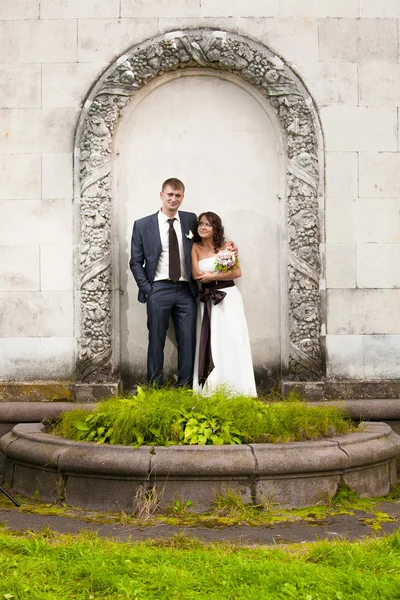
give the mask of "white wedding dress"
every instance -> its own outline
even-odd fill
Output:
[[[200,301],[200,307],[197,314],[197,335],[196,352],[194,372],[193,389],[205,395],[209,395],[219,386],[226,386],[235,393],[253,397],[257,397],[249,337],[242,298],[238,288],[234,286],[221,290],[227,294],[220,303],[211,307],[211,346],[213,360],[215,367],[208,376],[204,386],[200,386],[198,378],[199,366],[199,351],[201,326],[204,309],[204,303]],[[215,257],[200,259],[198,265],[201,272],[214,272]]]

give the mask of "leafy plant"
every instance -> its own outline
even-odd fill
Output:
[[[293,401],[269,402],[243,396],[235,396],[226,388],[219,389],[212,396],[203,397],[188,389],[150,388],[145,390],[138,388],[137,395],[125,398],[111,398],[99,403],[95,412],[90,412],[80,409],[62,414],[53,431],[59,435],[81,441],[139,446],[143,444],[168,446],[172,444],[209,445],[252,443],[282,443],[316,439],[356,431],[350,419],[338,408],[330,406],[315,406],[301,400],[292,392]]]

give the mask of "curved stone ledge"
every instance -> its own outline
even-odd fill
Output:
[[[284,444],[258,444],[231,446],[187,446],[155,447],[143,446],[139,448],[76,442],[45,433],[44,426],[40,424],[28,424],[18,425],[0,440],[0,449],[6,457],[6,483],[16,492],[29,496],[38,493],[43,501],[54,501],[61,497],[67,504],[98,510],[132,510],[137,499],[137,491],[155,489],[161,506],[171,505],[178,495],[182,501],[192,500],[194,510],[203,511],[212,508],[215,493],[228,487],[240,495],[246,503],[261,503],[266,499],[287,508],[309,506],[333,496],[342,480],[361,496],[385,495],[396,482],[396,458],[400,451],[400,438],[388,425],[381,423],[367,423],[363,432],[319,441]]]

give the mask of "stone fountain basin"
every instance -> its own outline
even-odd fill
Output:
[[[177,498],[183,502],[191,500],[193,510],[200,512],[212,509],[216,492],[223,492],[228,488],[241,496],[246,504],[272,503],[288,508],[311,506],[325,501],[334,496],[342,480],[362,498],[386,495],[397,481],[396,458],[400,451],[400,437],[385,423],[371,422],[364,424],[363,432],[310,442],[212,446],[143,446],[139,448],[116,445],[101,445],[85,442],[77,442],[46,433],[43,425],[39,423],[15,425],[14,429],[0,439],[0,450],[6,456],[5,481],[12,491],[28,497],[40,497],[40,501],[51,502],[62,500],[68,505],[97,510],[118,511],[132,511],[138,491],[155,489],[161,508],[170,507]]]

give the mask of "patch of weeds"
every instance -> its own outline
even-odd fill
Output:
[[[395,522],[397,519],[388,514],[380,511],[374,511],[374,518],[360,518],[359,520],[370,527],[375,531],[381,531],[383,523],[391,522]]]
[[[159,501],[157,491],[155,487],[154,487],[149,490],[145,490],[144,486],[139,486],[136,492],[135,496],[133,500],[133,509],[132,513],[137,519],[146,521],[153,517],[157,510],[159,506]]]
[[[192,500],[188,499],[189,500],[184,501],[178,493],[175,498],[171,507],[168,507],[166,512],[174,515],[181,516],[186,514],[190,511],[190,507],[193,505]]]

